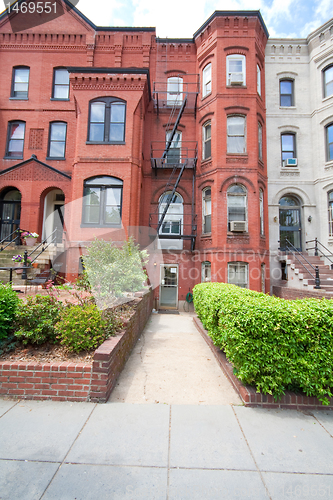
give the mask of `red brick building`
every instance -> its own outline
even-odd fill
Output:
[[[38,232],[44,239],[57,227],[57,239],[66,246],[65,272],[68,278],[74,278],[79,271],[79,258],[88,242],[95,237],[111,238],[117,241],[130,232],[140,241],[140,235],[159,234],[154,246],[162,251],[164,262],[150,262],[151,272],[162,282],[156,289],[160,307],[177,307],[196,283],[205,280],[232,282],[258,290],[269,291],[266,152],[264,53],[268,34],[259,11],[215,12],[190,39],[158,39],[153,28],[99,28],[65,1],[56,0],[65,13],[51,20],[42,12],[38,25],[15,31],[15,20],[25,15],[21,12],[4,13],[0,19],[0,58],[1,72],[0,113],[2,133],[0,139],[0,193],[1,239],[18,227]]]

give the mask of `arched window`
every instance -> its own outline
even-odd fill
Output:
[[[333,191],[330,191],[328,194],[328,213],[329,231],[329,236],[332,237],[333,237]]]
[[[48,155],[49,158],[63,159],[65,158],[66,140],[67,127],[67,123],[63,122],[50,122],[49,134]]]
[[[246,153],[246,141],[245,137],[246,129],[246,120],[244,116],[227,116],[227,153],[242,154]]]
[[[260,235],[264,235],[264,193],[262,189],[260,187],[259,192],[259,205],[260,223]]]
[[[6,157],[22,159],[23,157],[24,146],[25,128],[25,122],[21,121],[13,121],[8,123],[7,143],[6,150]]]
[[[258,156],[259,160],[263,160],[263,133],[262,126],[260,122],[258,122]]]
[[[280,87],[280,106],[283,107],[290,107],[295,105],[294,102],[294,81],[290,79],[281,79],[279,83]]]
[[[29,80],[30,68],[26,66],[19,66],[13,68],[12,82],[11,97],[18,99],[28,99]]]
[[[247,231],[247,191],[245,187],[239,184],[233,184],[228,188],[227,193],[228,217],[228,231],[237,232],[243,232]]]
[[[202,75],[203,82],[202,85],[202,97],[204,97],[211,93],[212,89],[212,73],[211,75],[212,66],[210,62],[209,64],[207,64],[203,70]]]
[[[202,190],[202,220],[203,224],[202,231],[204,233],[210,233],[211,231],[211,188],[209,187]]]
[[[333,65],[331,65],[323,70],[323,75],[324,93],[324,97],[328,97],[332,95],[333,95]]]
[[[230,86],[239,85],[243,86],[246,85],[246,59],[244,55],[236,54],[232,54],[227,56],[227,85]]]
[[[83,206],[82,225],[88,227],[113,227],[121,225],[122,203],[122,199],[123,181],[115,177],[103,176],[99,176],[85,180],[84,184],[83,201]]]
[[[169,77],[167,80],[167,105],[171,105],[171,106],[179,104],[178,105],[180,106],[183,100],[183,77],[174,76],[173,77]]]
[[[211,121],[207,121],[202,127],[202,156],[203,160],[205,160],[211,157]]]
[[[53,80],[52,97],[53,99],[66,100],[69,98],[69,74],[66,68],[54,68]]]
[[[120,144],[125,142],[125,129],[126,107],[125,101],[112,97],[104,97],[90,101],[88,134],[88,142],[97,143]]]
[[[259,65],[257,63],[257,92],[261,97],[261,70]]]

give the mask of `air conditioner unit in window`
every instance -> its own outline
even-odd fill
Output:
[[[230,230],[233,232],[245,232],[246,230],[246,221],[231,221],[230,224]]]
[[[297,158],[291,158],[287,159],[283,161],[283,165],[284,167],[293,166],[297,166]]]
[[[229,79],[230,81],[230,85],[242,85],[243,83],[243,73],[230,73]]]

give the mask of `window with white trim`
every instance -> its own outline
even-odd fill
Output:
[[[211,282],[211,262],[209,261],[203,261],[201,265],[201,281],[204,282]]]
[[[207,64],[203,70],[202,76],[203,80],[202,97],[204,97],[212,92],[212,64],[210,63],[208,64]]]
[[[169,77],[167,80],[167,105],[178,105],[180,106],[183,100],[183,78],[174,76],[175,77]]]
[[[260,122],[258,122],[258,154],[259,160],[263,160],[263,133],[262,126]]]
[[[227,86],[241,85],[245,86],[246,82],[246,59],[244,55],[237,54],[227,55]]]
[[[29,82],[30,68],[25,66],[18,67],[14,67],[13,70],[12,84],[11,97],[18,99],[28,99]]]
[[[181,163],[181,154],[182,136],[182,132],[177,130],[174,135],[166,157],[166,163],[172,165],[176,165],[180,163]],[[166,145],[169,142],[171,137],[172,131],[167,131],[166,134]]]
[[[244,226],[244,230],[246,230],[247,214],[247,190],[243,185],[239,184],[234,184],[228,187],[227,194],[228,220],[228,231],[232,231],[234,226],[233,222],[245,222],[245,224],[240,224]]]
[[[259,192],[259,206],[260,224],[260,235],[263,236],[264,234],[264,193],[262,189],[260,187]]]
[[[209,187],[205,188],[202,192],[202,213],[203,225],[202,232],[205,233],[210,233],[211,231],[211,188]]]
[[[328,214],[329,232],[329,237],[333,237],[333,191],[330,191],[328,194]]]
[[[211,121],[208,121],[203,125],[202,130],[202,159],[205,160],[211,157]]]
[[[257,63],[257,92],[261,97],[261,70],[259,65]]]
[[[227,153],[243,154],[246,153],[245,126],[246,122],[246,118],[243,116],[227,116]]]
[[[52,97],[53,99],[66,100],[69,98],[69,74],[66,68],[54,68],[53,82]]]
[[[244,262],[229,262],[228,265],[228,283],[236,285],[243,288],[248,288],[248,264]]]
[[[66,140],[67,127],[67,123],[63,122],[50,122],[49,134],[48,157],[51,158],[65,158]]]
[[[15,158],[23,158],[24,145],[25,129],[25,122],[21,121],[13,121],[8,123],[7,143],[5,156]]]

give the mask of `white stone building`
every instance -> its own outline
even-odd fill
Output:
[[[304,39],[269,39],[266,48],[266,83],[268,194],[271,265],[271,285],[276,284],[281,277],[281,264],[279,258],[279,246],[284,246],[285,237],[298,249],[303,252],[314,243],[306,243],[316,238],[333,253],[333,63],[333,18]]]

